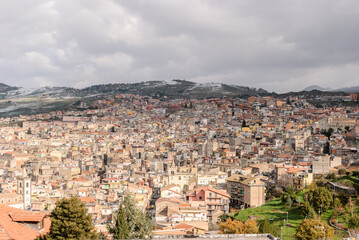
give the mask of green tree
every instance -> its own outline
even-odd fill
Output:
[[[313,189],[315,190],[310,190],[308,194],[309,200],[315,211],[318,212],[320,211],[322,213],[326,211],[331,205],[333,200],[332,192],[325,187],[317,187]]]
[[[359,216],[358,214],[354,214],[353,216],[349,218],[348,225],[348,227],[354,229],[358,229],[359,227]]]
[[[330,154],[330,142],[329,144],[328,140],[323,148],[323,154]]]
[[[273,235],[274,236],[279,237],[280,235],[279,227],[272,223],[267,219],[265,219],[259,223],[259,233],[269,233]]]
[[[305,201],[304,205],[302,207],[302,211],[303,215],[307,217],[308,219],[312,219],[315,218],[316,214],[313,208],[310,204],[309,201]]]
[[[283,193],[282,192],[281,199],[282,203],[287,204],[291,203],[289,204],[291,205],[296,199],[296,194],[294,190],[290,187],[287,187]]]
[[[84,204],[76,196],[71,198],[64,198],[57,201],[55,209],[51,212],[51,223],[50,232],[46,235],[46,239],[97,239],[98,235],[94,230],[94,226],[92,225],[91,216],[87,214],[87,210]]]
[[[346,133],[347,132],[351,131],[350,130],[350,127],[349,126],[345,126]]]
[[[243,120],[242,125],[242,127],[248,127],[248,125],[247,125],[245,120]]]
[[[329,130],[322,130],[321,133],[327,137],[329,140],[331,136],[334,131],[334,129],[332,128],[327,129]]]
[[[114,239],[129,239],[130,235],[130,231],[128,226],[126,217],[126,213],[124,209],[122,203],[119,207],[116,218],[115,223],[115,225],[113,229],[113,235]]]
[[[329,173],[325,178],[325,179],[334,180],[336,179],[336,177],[335,173]]]
[[[31,135],[32,133],[31,128],[28,128],[27,134]]]
[[[296,240],[308,240],[327,239],[334,239],[334,230],[325,223],[318,220],[309,219],[305,219],[299,226],[296,230],[296,232],[294,236]]]
[[[346,173],[346,169],[342,168],[340,169],[339,169],[338,173],[341,175],[345,175]]]
[[[334,206],[335,208],[339,208],[342,207],[342,204],[339,198],[337,197],[335,197],[334,202]]]
[[[220,223],[221,222],[225,222],[227,219],[228,218],[230,217],[226,214],[223,214],[219,216]]]
[[[127,225],[128,223],[129,234],[128,238],[133,239],[133,238],[138,239],[145,238],[151,234],[153,227],[151,220],[148,217],[145,212],[141,211],[136,205],[135,201],[132,196],[133,195],[128,194],[124,197],[123,204],[123,209],[126,217]],[[109,231],[112,233],[119,232],[122,230],[118,229],[116,229],[120,226],[118,224],[116,228],[116,222],[115,225],[109,226]],[[120,210],[120,208],[118,212],[119,214]]]

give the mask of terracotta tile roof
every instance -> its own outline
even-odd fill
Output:
[[[11,239],[3,228],[0,226],[0,239],[2,240]]]
[[[45,215],[44,213],[36,212],[16,213],[8,212],[10,213],[8,213],[12,220],[16,222],[37,222],[41,221],[44,217]]]
[[[81,197],[79,198],[82,202],[87,203],[96,203],[96,199],[91,197]]]
[[[230,197],[230,196],[227,192],[226,190],[220,190],[207,186],[203,186],[205,187],[199,187],[195,189],[191,190],[186,193],[187,196],[190,196],[201,191],[209,191],[220,194],[221,195],[225,197],[231,198]]]
[[[47,213],[36,213],[14,208],[4,205],[0,205],[0,239],[28,240],[32,240],[36,238],[36,237],[40,235],[45,234],[49,231],[51,223],[50,217],[48,217]],[[44,228],[40,230],[36,230],[30,227],[15,221],[14,218],[18,221],[28,221],[32,222],[33,221],[38,222],[44,219]],[[40,215],[43,217],[40,220]]]
[[[185,232],[184,231],[175,229],[176,230],[161,230],[153,231],[153,234],[156,235],[184,235],[187,233]]]
[[[183,223],[181,223],[177,225],[173,228],[178,229],[183,229],[187,231],[193,228],[193,226]]]

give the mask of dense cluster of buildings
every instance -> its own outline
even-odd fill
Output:
[[[54,209],[57,200],[64,197],[78,196],[88,209],[94,224],[100,231],[106,231],[106,224],[110,222],[124,195],[128,193],[133,195],[138,207],[150,213],[157,226],[155,234],[199,234],[207,232],[219,219],[221,215],[229,213],[232,208],[240,209],[261,206],[266,202],[266,187],[273,186],[279,187],[291,185],[296,190],[310,185],[316,175],[324,175],[341,168],[357,169],[359,165],[357,148],[359,137],[359,107],[325,108],[315,108],[304,99],[294,98],[282,99],[251,97],[247,101],[239,99],[171,100],[161,100],[132,95],[120,95],[101,100],[97,100],[91,104],[82,104],[91,107],[80,111],[60,111],[43,114],[0,119],[0,205],[42,213]],[[333,132],[329,138],[321,133],[331,128]],[[39,214],[40,222],[47,214]]]

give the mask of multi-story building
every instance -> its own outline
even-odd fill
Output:
[[[302,172],[297,172],[293,173],[293,189],[296,190],[302,189],[310,185],[313,181],[313,173],[311,173],[300,171]]]
[[[227,189],[230,195],[231,205],[235,207],[257,207],[263,205],[265,202],[265,183],[261,181],[259,177],[255,177],[242,175],[233,175],[227,179]]]
[[[186,201],[191,204],[191,206],[205,207],[207,210],[207,214],[209,222],[216,222],[220,215],[229,213],[229,202],[230,196],[226,190],[221,190],[206,186],[202,186],[194,189],[186,193]]]

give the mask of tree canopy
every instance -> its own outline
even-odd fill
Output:
[[[253,234],[258,233],[259,229],[258,228],[257,223],[255,220],[251,219],[247,220],[244,224],[242,221],[238,220],[232,220],[231,218],[227,218],[226,222],[224,222],[220,223],[220,233],[223,234]]]
[[[333,197],[332,192],[325,187],[315,187],[314,189],[309,191],[308,196],[310,202],[316,212],[320,211],[322,213],[326,211],[331,205],[333,200]]]
[[[299,226],[296,230],[295,236],[295,239],[300,240],[308,240],[327,239],[334,239],[334,229],[329,226],[325,223],[318,220],[310,219],[305,219]]]
[[[148,237],[151,233],[153,229],[153,225],[151,221],[148,217],[146,213],[142,211],[137,207],[132,195],[128,194],[124,197],[123,202],[117,212],[114,225],[110,225],[108,228],[111,233],[114,234],[114,238],[116,239],[115,235],[122,237],[119,239],[139,239]],[[127,226],[122,223],[126,222]]]
[[[87,214],[87,209],[80,199],[76,197],[69,198],[64,198],[57,201],[55,209],[51,212],[51,223],[50,232],[46,235],[46,239],[95,239],[99,236],[95,230],[94,232],[94,226],[92,225],[91,216]]]

